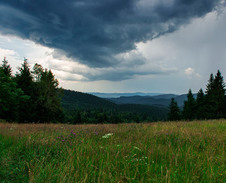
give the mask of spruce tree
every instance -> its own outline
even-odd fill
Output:
[[[183,119],[187,120],[191,120],[195,119],[196,106],[196,102],[193,96],[192,91],[190,88],[189,91],[187,95],[187,101],[184,102],[183,113],[182,111]]]
[[[216,75],[215,76],[213,84],[214,90],[214,94],[215,106],[216,104],[215,109],[215,114],[216,118],[222,118],[224,115],[224,107],[226,104],[224,103],[225,91],[225,85],[223,77],[221,74],[222,73],[218,70]]]
[[[210,77],[208,81],[208,85],[207,83],[205,94],[206,92],[205,99],[205,117],[208,119],[214,119],[216,117],[215,114],[215,109],[216,103],[215,105],[214,88],[214,77],[212,73],[211,72]]]
[[[12,74],[12,69],[10,65],[9,66],[7,59],[6,61],[6,57],[5,56],[2,62],[2,69],[5,75],[5,76],[9,76],[9,78]]]
[[[171,102],[169,106],[168,120],[171,121],[175,121],[180,120],[180,110],[177,103],[173,97],[171,100]]]
[[[205,91],[206,94],[211,95],[213,93],[214,83],[214,77],[212,73],[210,75],[210,79],[209,77],[208,83],[206,87],[206,93]]]
[[[64,122],[64,115],[63,111],[61,107],[60,88],[58,88],[59,83],[51,71],[52,70],[43,69],[41,65],[35,64],[33,72],[31,72],[26,58],[24,62],[17,73],[15,78],[11,74],[12,70],[5,57],[1,66],[0,64],[0,117],[9,121],[28,122],[52,122],[57,121]]]
[[[25,94],[30,95],[32,94],[33,90],[33,77],[31,72],[29,66],[27,59],[24,59],[24,62],[21,67],[18,68],[19,72],[19,73],[16,74],[16,81],[19,87],[23,90]]]
[[[8,66],[8,61],[4,58],[2,66],[0,66],[0,118],[4,119],[8,121],[17,121],[19,116],[19,106],[21,102],[26,102],[27,98],[24,94],[22,90],[18,88],[16,83],[11,75],[11,68],[9,64]]]
[[[225,104],[224,99],[225,101],[225,85],[224,80],[222,75],[221,77],[221,73],[218,69],[217,73],[213,79],[213,74],[210,75],[209,83],[207,84],[205,100],[206,100],[206,117],[209,119],[214,119],[224,117],[225,113]]]
[[[199,119],[205,119],[205,109],[206,111],[205,106],[205,100],[204,93],[202,89],[200,89],[197,94],[196,105],[196,118]]]
[[[24,59],[24,62],[20,68],[17,69],[19,69],[19,73],[16,74],[16,78],[15,79],[18,86],[23,91],[25,95],[29,97],[26,102],[21,102],[19,108],[20,112],[19,113],[19,122],[33,122],[34,118],[34,97],[35,89],[33,81],[33,78],[28,64],[27,59]]]

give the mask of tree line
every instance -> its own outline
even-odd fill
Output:
[[[29,123],[44,123],[55,122],[76,124],[87,123],[107,123],[140,122],[165,120],[167,116],[167,109],[164,109],[150,106],[136,105],[117,105],[103,99],[91,95],[59,88],[59,83],[51,71],[52,70],[45,69],[39,64],[36,63],[31,70],[26,58],[14,76],[12,73],[12,69],[5,57],[0,66],[0,118],[10,122]]]
[[[219,69],[214,77],[211,73],[206,87],[205,94],[202,89],[202,88],[198,91],[196,99],[194,96],[191,89],[190,88],[187,95],[187,99],[184,103],[183,109],[181,111],[177,104],[177,103],[173,97],[171,100],[171,104],[170,102],[169,109],[168,120],[173,121],[182,120],[180,119],[187,120],[192,120],[213,119],[226,118],[226,98],[225,91],[226,91],[223,77],[221,73]]]
[[[126,104],[128,105],[118,105],[105,101],[105,102],[97,100],[97,97],[91,97],[86,94],[65,90],[59,87],[59,83],[53,74],[51,70],[45,69],[39,64],[36,63],[31,70],[26,58],[14,76],[12,73],[12,69],[5,57],[0,66],[0,119],[5,119],[6,121],[10,121],[22,123],[28,123],[32,122],[37,123],[56,122],[77,124],[78,123],[107,123],[140,122],[149,122],[153,121],[166,120],[168,110],[164,108],[158,108],[151,106]],[[168,120],[172,121],[179,120],[209,119],[226,118],[226,105],[225,84],[222,76],[219,70],[216,75],[211,74],[205,92],[205,94],[201,88],[195,98],[190,88],[182,110],[181,111],[176,102],[173,97],[169,106]],[[95,104],[95,108],[89,105],[92,100]],[[87,103],[83,104],[85,100]]]
[[[59,83],[55,78],[51,70],[45,69],[39,64],[35,64],[32,70],[30,69],[26,58],[20,68],[18,68],[18,72],[13,77],[12,73],[12,69],[5,57],[0,68],[0,119],[4,119],[8,121],[27,122],[50,122],[59,121],[64,118],[63,111],[61,107],[60,90],[58,87]]]

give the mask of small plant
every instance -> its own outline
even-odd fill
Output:
[[[112,134],[114,133],[107,133],[109,134],[104,134],[106,135],[102,136],[102,138],[106,139],[114,135]]]

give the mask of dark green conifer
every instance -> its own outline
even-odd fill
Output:
[[[23,123],[26,122],[34,122],[34,117],[35,113],[34,112],[35,110],[34,105],[35,87],[33,81],[33,77],[31,73],[27,59],[24,59],[24,61],[21,67],[18,68],[19,72],[16,74],[16,78],[15,79],[18,86],[23,91],[25,95],[29,97],[29,99],[25,102],[21,102],[19,108],[19,122]]]
[[[209,119],[214,119],[223,117],[225,112],[224,113],[225,104],[224,100],[225,96],[225,85],[223,77],[221,74],[221,73],[218,69],[217,73],[213,79],[213,74],[210,75],[209,83],[208,84],[206,90],[206,94],[205,99],[206,103],[206,117]]]
[[[205,117],[208,119],[212,119],[216,117],[215,114],[215,104],[216,106],[214,96],[215,95],[214,92],[214,77],[212,73],[211,72],[210,77],[208,81],[208,85],[207,83],[205,94],[206,92],[205,99]]]
[[[208,95],[212,95],[214,86],[214,77],[212,73],[211,72],[210,77],[208,81],[208,84],[207,84],[205,93]]]
[[[205,109],[206,111],[205,106],[205,100],[204,93],[202,89],[200,89],[197,94],[196,105],[196,118],[199,119],[203,119],[207,118],[205,116]]]
[[[5,56],[2,62],[2,69],[5,75],[10,77],[12,74],[12,69],[10,65],[9,66],[7,59],[6,61],[6,57]]]
[[[187,120],[191,120],[195,119],[196,106],[196,102],[193,96],[191,89],[189,89],[189,91],[187,95],[187,101],[184,102],[183,113],[182,111],[183,119]]]
[[[215,76],[213,84],[214,95],[215,105],[216,105],[215,108],[215,117],[218,118],[222,118],[224,115],[224,107],[226,104],[224,103],[225,91],[225,85],[223,77],[221,74],[222,73],[218,70],[216,75]]]
[[[19,72],[19,73],[16,74],[16,81],[19,87],[23,90],[25,94],[31,96],[33,92],[34,88],[33,81],[33,77],[31,72],[29,66],[27,59],[25,57],[24,62],[21,67],[18,68]]]
[[[180,110],[177,103],[173,97],[171,100],[171,102],[169,106],[168,120],[171,121],[176,121],[180,120],[181,116],[180,118]]]
[[[8,61],[4,58],[2,66],[0,66],[0,118],[4,119],[8,121],[17,121],[19,116],[19,106],[21,102],[26,102],[27,99],[22,90],[18,88],[16,83],[11,75],[12,70],[11,69],[10,65],[8,65]]]

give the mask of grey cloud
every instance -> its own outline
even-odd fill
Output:
[[[156,70],[144,71],[140,69],[136,70],[118,69],[114,69],[109,72],[110,71],[103,71],[99,73],[101,74],[96,74],[88,73],[85,75],[87,79],[88,77],[89,79],[89,81],[105,80],[114,81],[119,81],[131,79],[135,78],[137,76],[145,76],[149,75],[168,74],[171,72],[175,72],[172,70],[166,70],[168,71],[160,70],[161,69]]]
[[[143,65],[139,65],[135,69],[134,66],[129,67],[123,66],[118,67],[98,68],[93,69],[86,66],[79,66],[79,65],[67,62],[67,66],[62,66],[59,62],[58,64],[51,62],[53,63],[50,63],[51,67],[57,75],[57,77],[58,77],[64,80],[71,81],[98,81],[102,80],[115,81],[119,81],[131,79],[136,78],[136,76],[158,75],[160,74],[163,75],[167,75],[171,73],[176,72],[176,70],[172,68],[166,69],[159,66],[145,67]]]
[[[119,70],[108,70],[106,71],[102,70],[102,72],[95,73],[97,72],[91,73],[82,73],[80,76],[82,77],[77,77],[72,73],[65,72],[68,73],[62,76],[62,74],[57,77],[59,78],[68,81],[100,81],[104,80],[111,81],[121,81],[125,80],[132,79],[139,75],[140,76],[153,75],[160,74],[164,74],[164,72],[160,71],[145,72],[141,71],[137,71]]]
[[[6,0],[1,0],[0,5],[0,32],[3,34],[13,34],[25,39],[29,39],[39,44],[56,49],[64,53],[68,56],[90,67],[109,67],[118,65],[125,60],[118,59],[117,55],[125,53],[136,49],[136,43],[147,41],[176,30],[182,25],[189,23],[192,18],[204,16],[209,12],[215,10],[218,6],[223,5],[222,0],[171,0],[167,1],[127,0],[72,0],[16,0],[12,1]]]

